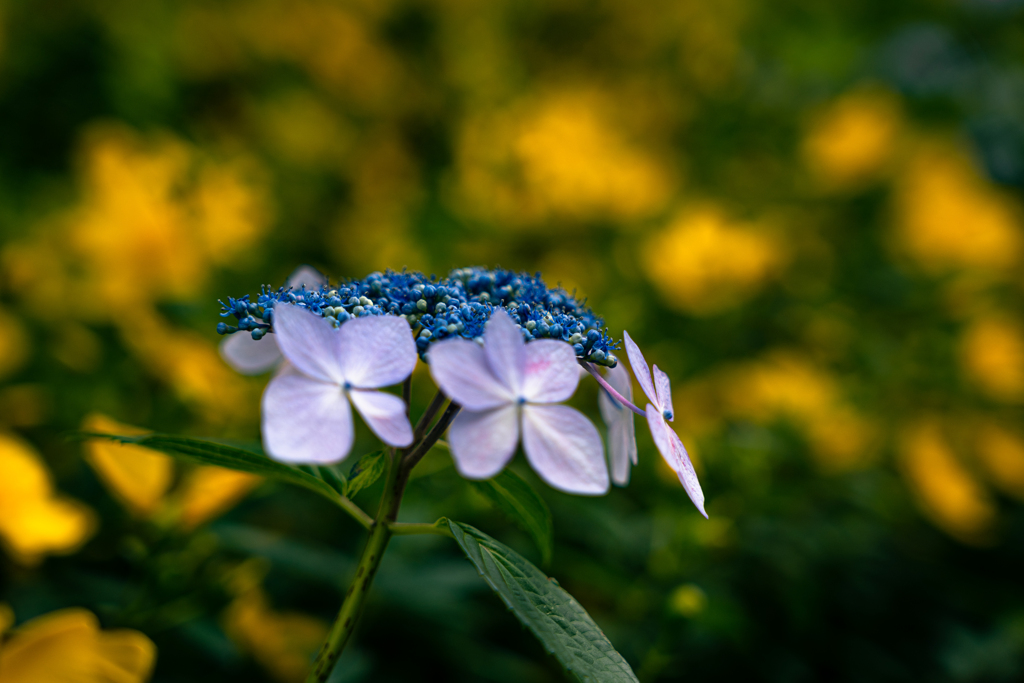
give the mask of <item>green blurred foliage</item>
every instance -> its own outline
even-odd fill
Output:
[[[677,429],[697,461],[711,520],[700,519],[644,433],[631,485],[600,499],[572,498],[544,487],[519,461],[553,512],[556,548],[549,572],[589,610],[644,682],[681,680],[1008,681],[1024,677],[1024,277],[1024,7],[1016,0],[670,1],[436,2],[9,0],[0,5],[0,280],[0,596],[21,622],[63,607],[86,607],[108,627],[137,628],[158,645],[154,681],[297,680],[344,593],[363,534],[349,518],[300,489],[252,484],[164,463],[130,474],[63,436],[96,412],[147,429],[253,442],[258,438],[258,396],[264,382],[236,376],[217,356],[217,298],[251,292],[307,262],[336,278],[401,267],[438,273],[475,263],[536,271],[587,298],[617,337],[626,328],[675,382]],[[515,622],[446,538],[397,538],[391,545],[354,646],[331,681],[558,681],[560,669]],[[442,514],[472,524],[539,561],[530,539],[456,474],[441,450],[420,464],[403,508],[403,520],[431,521]],[[414,415],[433,395],[428,374],[414,381]],[[573,401],[596,418],[596,390],[590,382]],[[355,454],[373,448],[364,429]],[[379,486],[359,494],[369,508]]]

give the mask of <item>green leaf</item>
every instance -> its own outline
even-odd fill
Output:
[[[146,447],[191,462],[247,472],[304,487],[338,503],[339,495],[331,486],[319,478],[298,469],[270,459],[265,455],[257,451],[210,441],[160,434],[151,434],[136,436],[125,436],[96,433],[84,433],[79,436],[90,438],[103,438]]]
[[[350,472],[345,489],[345,496],[352,498],[360,491],[372,485],[384,472],[387,462],[384,451],[380,450],[362,456],[355,464]]]
[[[509,548],[471,526],[448,520],[449,527],[455,539],[481,575],[515,615],[541,642],[578,681],[590,683],[639,683],[626,661],[615,649],[592,619],[574,598],[532,564]]]
[[[553,531],[552,518],[549,508],[540,496],[526,481],[509,469],[505,469],[492,479],[481,481],[470,481],[474,488],[486,497],[524,531],[531,536],[541,552],[542,564],[546,566],[550,562],[553,545]]]

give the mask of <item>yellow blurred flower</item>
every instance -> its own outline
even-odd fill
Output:
[[[707,605],[707,597],[704,591],[699,587],[694,584],[683,584],[675,589],[669,597],[668,603],[672,611],[683,616],[690,617],[696,616],[705,610]]]
[[[820,182],[828,188],[841,189],[858,186],[878,176],[888,164],[896,150],[896,142],[901,130],[902,120],[899,102],[894,94],[881,88],[863,88],[844,95],[815,116],[808,127],[802,146],[803,155],[807,164]]]
[[[903,469],[923,511],[938,527],[960,540],[969,543],[984,543],[988,541],[996,518],[996,510],[986,490],[961,463],[945,436],[938,420],[928,418],[904,429],[899,439],[899,453]]]
[[[48,470],[35,451],[25,443],[10,435],[0,434],[0,543],[17,562],[30,565],[37,563],[47,554],[65,554],[76,551],[94,532],[95,520],[91,510],[77,501],[55,494]]]
[[[140,632],[126,629],[102,631],[95,616],[85,609],[72,608],[50,613],[29,621],[17,629],[0,646],[0,681],[7,683],[141,683],[149,679],[155,662],[156,648],[150,639]]]
[[[1024,501],[1024,436],[1017,432],[991,422],[982,425],[977,436],[976,451],[990,478],[1001,490]]]
[[[965,331],[960,341],[960,364],[965,375],[987,396],[1000,401],[1016,403],[1024,399],[1024,329],[1014,321],[998,317],[985,317],[974,322]]]
[[[964,150],[948,142],[931,142],[920,144],[903,167],[897,180],[895,198],[896,246],[926,271],[939,272],[960,268],[1008,271],[1019,265],[1024,235],[1021,204],[1009,194],[998,189],[980,173]]]
[[[188,531],[224,513],[244,498],[261,480],[258,476],[217,467],[201,466],[192,469],[177,488],[168,496],[174,475],[173,458],[154,450],[131,444],[123,444],[105,439],[94,439],[86,442],[86,458],[107,488],[134,514],[141,517],[159,517],[173,522]],[[119,423],[101,414],[92,414],[83,423],[83,431],[130,436],[147,433],[140,428]]]
[[[753,295],[769,279],[781,269],[786,259],[785,251],[779,242],[757,226],[730,221],[718,207],[707,206],[680,214],[665,230],[649,239],[642,253],[645,269],[668,303],[683,311],[701,315],[718,312],[738,304]]]
[[[29,350],[28,341],[24,330],[19,320],[4,309],[0,309],[0,377],[6,376],[19,368],[27,358]]]

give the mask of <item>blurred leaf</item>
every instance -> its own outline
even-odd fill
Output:
[[[482,576],[508,607],[578,681],[593,683],[638,682],[630,667],[579,603],[553,580],[511,549],[471,526],[448,520],[449,527],[460,546]]]
[[[316,473],[318,477],[326,482],[340,494],[345,495],[346,488],[348,487],[348,480],[334,465],[321,465],[316,468]]]
[[[329,484],[312,475],[271,459],[259,452],[210,441],[160,434],[130,436],[96,433],[84,433],[80,435],[91,438],[105,438],[125,443],[143,446],[188,461],[246,472],[304,487],[338,503],[339,495]]]
[[[482,481],[470,481],[471,485],[488,499],[524,531],[532,537],[541,552],[542,564],[546,566],[550,563],[553,547],[553,527],[551,513],[546,503],[534,489],[526,481],[509,469],[505,469],[495,477]]]
[[[360,491],[370,486],[382,475],[387,464],[384,451],[380,450],[362,456],[355,464],[350,472],[345,488],[346,497],[352,498]]]

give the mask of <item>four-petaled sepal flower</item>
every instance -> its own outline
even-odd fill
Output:
[[[608,429],[608,447],[612,481],[619,486],[627,486],[630,476],[630,466],[637,464],[637,447],[635,437],[634,415],[631,410],[609,395],[604,389],[599,389],[599,408],[603,419]],[[605,372],[605,380],[626,399],[632,401],[632,384],[629,374],[621,363]]]
[[[688,495],[703,516],[707,517],[704,507],[704,496],[692,464],[685,448],[678,436],[667,423],[674,419],[670,384],[668,376],[655,365],[653,369],[653,381],[645,359],[641,351],[625,331],[624,342],[631,367],[641,387],[651,402],[646,407],[646,415],[653,439],[659,451],[672,470],[675,471]]]
[[[401,383],[411,375],[417,360],[416,348],[408,321],[396,316],[376,316],[353,319],[336,328],[326,319],[293,305],[282,304],[274,307],[274,331],[282,353],[287,362],[266,388],[262,403],[262,427],[264,447],[271,456],[282,461],[302,463],[329,463],[344,459],[353,447],[354,431],[350,403],[354,406],[374,433],[386,444],[398,447],[411,446],[413,434],[402,398],[376,389]]]
[[[596,495],[608,492],[609,480],[600,435],[589,419],[573,408],[558,404],[572,396],[578,384],[579,371],[573,346],[561,341],[541,340],[525,343],[521,331],[503,309],[496,309],[486,325],[481,346],[464,338],[436,342],[429,351],[427,358],[433,378],[444,393],[463,408],[449,428],[449,444],[458,469],[462,475],[472,479],[486,479],[499,473],[514,455],[521,433],[524,452],[531,465],[549,485],[570,493]]]

